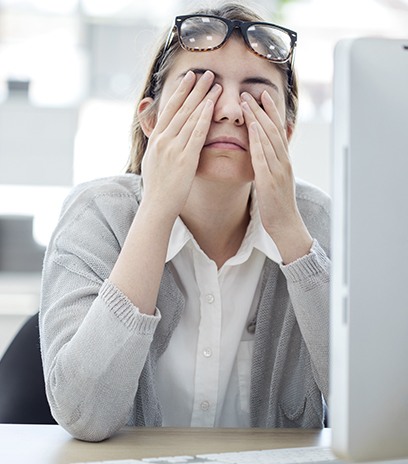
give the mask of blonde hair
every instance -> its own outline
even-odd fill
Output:
[[[159,43],[158,49],[150,66],[143,89],[139,97],[132,123],[132,131],[130,159],[127,169],[128,173],[140,174],[142,161],[145,152],[147,147],[148,138],[144,133],[141,126],[141,118],[148,118],[155,117],[163,86],[176,56],[182,50],[178,42],[176,34],[168,50],[164,51],[167,35],[167,31],[162,37]],[[298,107],[298,88],[297,77],[295,71],[291,70],[293,76],[291,86],[288,81],[290,63],[283,64],[275,64],[284,77],[286,84],[285,94],[286,112],[286,124],[292,128],[295,126],[297,117]],[[219,7],[211,8],[203,8],[191,13],[194,14],[206,14],[219,16],[231,20],[254,21],[263,21],[264,19],[256,13],[250,9],[237,3],[227,3]],[[150,97],[154,100],[153,104],[140,114],[138,112],[139,103],[146,97]]]

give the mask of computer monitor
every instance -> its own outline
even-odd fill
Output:
[[[387,460],[408,457],[408,107],[408,40],[377,38],[361,38],[340,41],[335,50],[334,63],[332,190],[333,207],[332,228],[331,339],[331,368],[329,408],[333,450],[340,458],[354,461]]]

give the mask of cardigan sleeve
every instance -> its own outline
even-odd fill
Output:
[[[154,333],[161,316],[158,310],[154,316],[144,315],[107,279],[117,258],[137,208],[135,194],[122,186],[101,184],[95,187],[77,190],[67,199],[58,225],[49,244],[44,262],[40,310],[40,326],[41,346],[47,394],[52,412],[57,422],[77,438],[90,441],[99,441],[109,437],[128,422],[133,409],[139,378],[150,348]]]
[[[287,265],[282,265],[281,269],[286,278],[288,290],[298,324],[311,358],[312,368],[315,380],[327,403],[329,386],[329,337],[330,325],[329,321],[330,311],[330,232],[331,226],[330,211],[331,205],[330,197],[324,192],[314,186],[298,179],[296,189],[298,207],[306,226],[314,240],[309,254]]]
[[[315,238],[310,253],[290,264],[281,266],[282,271],[287,279],[288,290],[300,329],[311,357],[313,373],[316,382],[326,401],[328,400],[329,380],[329,304],[330,282],[330,260]]]

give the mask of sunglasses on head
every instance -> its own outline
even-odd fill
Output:
[[[163,52],[162,58],[171,45],[176,32],[179,44],[184,50],[194,52],[205,52],[219,49],[224,45],[235,30],[240,31],[246,45],[255,54],[271,62],[279,64],[288,63],[288,76],[289,88],[292,83],[292,72],[294,56],[294,51],[297,41],[297,34],[293,31],[271,23],[256,21],[249,21],[231,20],[212,15],[199,14],[201,15],[185,15],[176,17],[174,26],[170,30]]]

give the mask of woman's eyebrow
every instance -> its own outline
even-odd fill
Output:
[[[276,92],[279,92],[279,87],[270,80],[266,78],[260,77],[251,77],[244,79],[243,83],[246,84],[260,84],[272,87]]]
[[[255,77],[251,77],[245,78],[242,82],[242,84],[259,84],[268,86],[273,88],[277,92],[279,92],[279,87],[270,80],[270,79],[258,76],[253,76]],[[189,70],[190,70],[196,74],[204,74],[207,70],[211,71],[214,75],[215,79],[219,79],[221,76],[213,70],[205,68],[192,68],[180,74],[179,79],[185,76]]]
[[[187,70],[179,75],[178,78],[182,78],[186,75],[188,71],[191,71],[195,73],[196,74],[204,74],[207,70],[212,72],[214,74],[215,78],[219,78],[220,77],[219,74],[218,74],[210,69],[206,68],[191,68]]]

